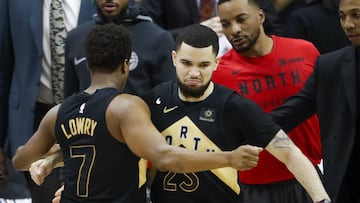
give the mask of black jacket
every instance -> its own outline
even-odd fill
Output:
[[[309,41],[313,43],[318,49],[321,54],[336,50],[344,47],[350,45],[350,41],[349,41],[340,25],[339,20],[338,13],[337,9],[330,10],[324,7],[321,1],[315,1],[303,8],[300,8],[292,13],[289,18],[287,22],[285,35],[289,37],[297,38],[301,38]]]
[[[126,92],[138,95],[142,94],[161,82],[172,80],[176,78],[175,72],[171,58],[171,51],[175,48],[175,43],[170,33],[167,32],[152,22],[150,17],[142,15],[140,10],[137,7],[131,6],[128,13],[121,17],[120,21],[115,23],[120,23],[130,30],[132,41],[132,55],[130,61],[130,74],[125,89]],[[105,19],[100,15],[96,15],[93,20],[78,27],[68,33],[65,49],[65,66],[64,93],[65,97],[69,96],[74,93],[86,89],[90,83],[90,75],[86,65],[84,42],[87,34],[95,25],[100,24],[107,23]]]

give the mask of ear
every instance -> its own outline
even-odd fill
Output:
[[[130,62],[129,59],[125,59],[122,65],[122,73],[127,74],[129,71]]]
[[[215,66],[214,71],[217,69],[220,58],[218,57],[216,57],[215,62]]]
[[[259,21],[262,25],[265,21],[265,16],[266,18],[265,13],[263,9],[259,9],[258,17],[259,19]]]
[[[176,63],[175,65],[176,61],[176,56],[177,54],[175,50],[174,50],[171,52],[173,65],[176,67]]]

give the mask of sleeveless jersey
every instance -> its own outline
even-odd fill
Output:
[[[269,54],[258,57],[245,57],[240,55],[233,49],[228,52],[220,59],[219,64],[212,78],[215,83],[221,84],[236,91],[241,95],[256,102],[265,112],[269,112],[283,103],[285,99],[297,93],[302,87],[312,72],[314,63],[319,54],[316,48],[309,42],[303,40],[272,36],[274,43],[273,49]],[[240,173],[241,182],[248,184],[263,184],[294,179],[294,176],[287,170],[286,166],[266,151],[260,153],[260,159],[258,165],[252,169]],[[293,141],[312,162],[314,164],[320,163],[321,157],[320,129],[317,116],[313,116],[300,125],[288,134]]]
[[[94,94],[90,95],[84,92],[77,93],[65,99],[58,112],[55,131],[57,140],[60,145],[65,165],[62,169],[62,173],[65,183],[65,189],[62,193],[61,202],[92,202],[127,203],[131,202],[138,203],[144,203],[146,200],[144,180],[141,180],[139,163],[140,159],[131,152],[126,144],[116,140],[110,133],[106,125],[105,114],[108,106],[112,99],[120,93],[117,89],[111,88],[105,88],[96,91]]]
[[[254,140],[260,145],[266,145],[280,128],[271,124],[269,128],[259,125],[255,127],[251,124],[239,128],[243,120],[249,120],[248,115],[238,116],[241,112],[231,109],[243,109],[242,111],[253,113],[254,117],[258,117],[258,111],[264,118],[265,114],[255,103],[251,104],[260,110],[254,112],[248,106],[242,105],[248,103],[237,100],[229,104],[231,98],[244,99],[236,94],[237,93],[221,86],[216,85],[212,94],[204,100],[199,102],[184,102],[179,99],[178,94],[178,85],[175,83],[167,83],[157,86],[149,95],[145,95],[144,99],[148,104],[151,110],[153,123],[166,139],[169,144],[198,151],[209,152],[216,152],[233,149],[243,143],[245,138],[240,134],[257,128],[265,134],[255,133],[259,136]],[[237,170],[229,167],[202,172],[181,174],[172,172],[157,172],[152,183],[151,194],[152,203],[202,203],[237,202],[240,189],[238,182]],[[225,119],[239,122],[239,124],[224,123]],[[231,136],[239,142],[229,142],[229,139],[224,135]],[[235,112],[228,116],[228,112]],[[252,133],[245,133],[252,137]]]

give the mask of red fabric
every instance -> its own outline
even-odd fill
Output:
[[[221,57],[218,67],[212,76],[214,82],[228,87],[236,91],[241,95],[254,101],[266,112],[269,112],[276,107],[282,104],[286,98],[298,92],[312,72],[314,63],[319,54],[317,50],[311,43],[301,40],[272,36],[274,43],[273,50],[268,54],[264,56],[252,58],[240,56],[235,50],[231,50]],[[294,177],[287,169],[285,165],[279,161],[266,151],[263,151],[260,155],[259,165],[251,170],[241,172],[240,176],[241,181],[248,184],[261,184],[293,179]],[[314,164],[320,163],[321,157],[321,147],[319,129],[319,125],[317,116],[313,116],[288,134],[293,141]]]
[[[215,0],[201,0],[200,3],[200,22],[201,22],[210,18],[214,16],[215,16]]]

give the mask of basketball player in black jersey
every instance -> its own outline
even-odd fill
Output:
[[[61,202],[117,202],[132,203],[145,202],[144,174],[146,169],[145,165],[141,165],[140,157],[147,159],[161,171],[172,171],[180,173],[202,171],[222,167],[233,167],[241,170],[251,168],[257,164],[258,154],[262,148],[247,145],[232,151],[223,152],[203,153],[172,146],[167,144],[165,140],[152,123],[150,117],[150,110],[144,101],[138,97],[127,94],[121,92],[125,85],[129,72],[129,61],[131,50],[131,45],[129,33],[124,27],[110,23],[103,25],[98,25],[88,34],[86,42],[86,56],[91,74],[91,84],[86,90],[73,95],[65,99],[63,103],[52,108],[43,119],[38,129],[27,143],[18,149],[12,161],[17,170],[28,170],[31,163],[43,157],[57,141],[60,146],[64,162],[63,175],[65,186],[61,196]]]
[[[329,198],[313,165],[301,152],[284,132],[253,102],[240,96],[236,92],[215,84],[211,80],[212,74],[217,64],[217,55],[219,47],[216,33],[207,27],[200,25],[192,25],[181,31],[176,40],[176,50],[172,52],[173,63],[176,69],[177,81],[158,85],[152,92],[142,97],[150,107],[152,120],[157,129],[161,132],[169,144],[202,152],[218,152],[232,149],[244,143],[259,146],[264,148],[278,159],[284,163],[308,192],[314,202]],[[231,203],[239,201],[240,188],[238,182],[237,172],[229,167],[201,172],[191,173],[157,172],[152,183],[151,192],[152,203],[217,203],[222,202]],[[269,173],[276,173],[276,171],[269,171]]]

